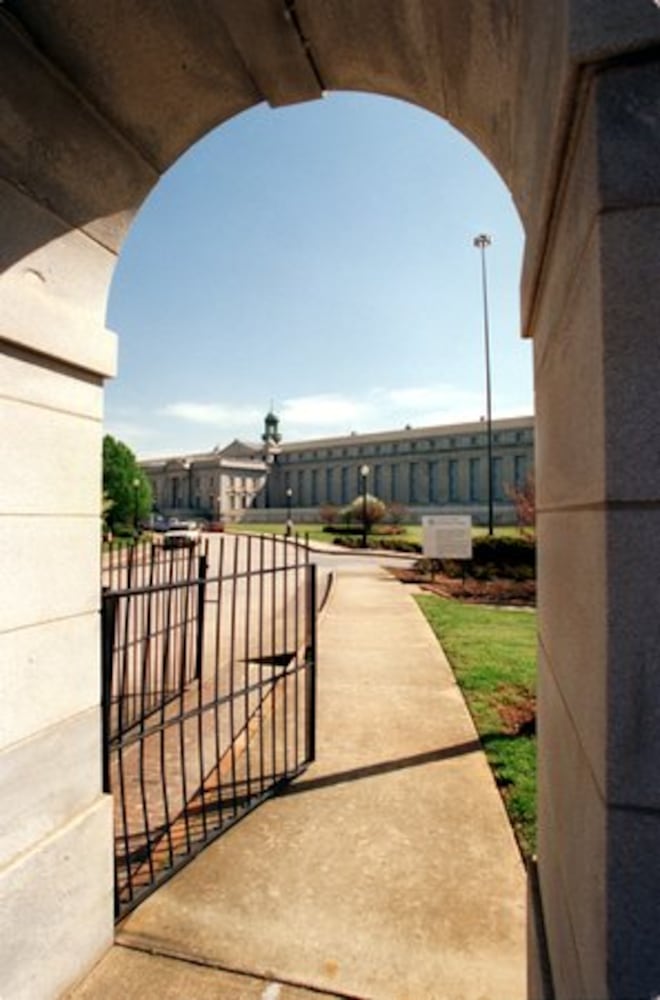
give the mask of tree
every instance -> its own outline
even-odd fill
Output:
[[[374,524],[380,521],[384,518],[386,511],[386,505],[379,499],[367,493],[366,497],[358,496],[352,501],[348,509],[350,511],[351,519],[366,525],[366,530],[369,531]]]
[[[513,502],[516,510],[516,519],[522,534],[533,534],[535,525],[535,481],[531,472],[522,484],[512,487],[507,490],[508,495]]]
[[[135,455],[128,446],[109,435],[105,435],[103,441],[103,472],[104,516],[107,527],[116,533],[134,526],[137,517],[138,522],[150,514],[152,506],[152,493],[150,484],[143,471],[139,468]]]

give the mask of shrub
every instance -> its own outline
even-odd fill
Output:
[[[337,521],[340,515],[340,509],[337,505],[330,503],[322,504],[319,510],[321,522],[326,525],[331,526]]]
[[[386,506],[381,500],[367,493],[366,496],[357,496],[351,503],[349,507],[351,514],[351,519],[366,524],[367,530],[374,524],[380,521],[384,518],[386,511]]]
[[[401,525],[404,521],[408,513],[405,506],[396,502],[390,502],[386,508],[386,518],[392,525]]]
[[[534,540],[528,537],[486,536],[475,539],[473,543],[473,555],[471,560],[433,559],[425,558],[417,560],[414,567],[418,572],[428,574],[442,572],[451,577],[468,576],[478,579],[508,578],[521,581],[534,579],[536,574],[536,548]]]

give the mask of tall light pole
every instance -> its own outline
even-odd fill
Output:
[[[492,242],[490,235],[483,233],[476,236],[473,241],[473,245],[480,250],[481,256],[483,312],[486,376],[487,463],[488,503],[488,528],[489,536],[493,534],[494,527],[493,506],[493,470],[491,382],[488,306],[486,260],[485,252]]]
[[[360,468],[360,472],[362,487],[362,519],[363,523],[362,528],[362,547],[367,548],[367,480],[370,470],[368,465],[364,464]]]
[[[287,512],[286,529],[286,537],[290,537],[292,533],[292,528],[293,524],[292,519],[292,490],[289,486],[286,490],[286,508]]]

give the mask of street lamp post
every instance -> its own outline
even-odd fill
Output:
[[[292,518],[292,490],[290,487],[286,489],[286,508],[287,512],[286,529],[286,537],[291,537],[293,525]]]
[[[491,379],[488,306],[486,261],[485,252],[492,242],[490,235],[483,233],[474,238],[473,245],[481,251],[483,314],[486,376],[486,407],[487,437],[487,485],[488,507],[488,527],[489,535],[493,534],[494,526],[493,503],[493,471]]]
[[[370,470],[368,465],[364,464],[360,468],[360,472],[362,487],[362,547],[367,548],[367,480]]]
[[[134,525],[134,538],[137,540],[139,534],[138,530],[139,508],[139,495],[140,479],[136,476],[133,480],[134,496],[134,509],[133,513]]]

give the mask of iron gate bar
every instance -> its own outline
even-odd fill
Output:
[[[124,915],[210,842],[303,771],[309,764],[310,735],[310,675],[315,671],[315,650],[311,652],[314,583],[308,548],[297,541],[216,538],[217,565],[210,566],[207,552],[199,559],[155,547],[139,547],[103,562],[103,674],[104,786],[116,795],[116,915]],[[300,745],[300,726],[306,733],[304,749]]]

